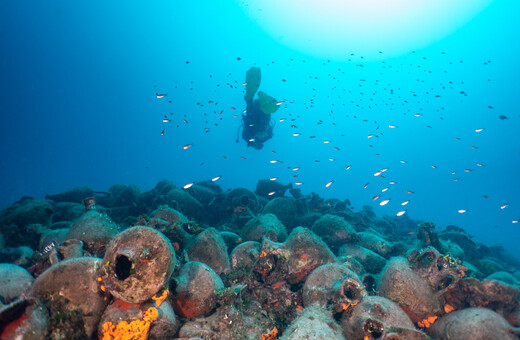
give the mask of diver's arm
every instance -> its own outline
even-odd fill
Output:
[[[252,112],[253,109],[252,108],[253,100],[251,99],[244,98],[246,102],[246,114],[250,112]]]
[[[274,133],[273,134],[274,129],[272,124],[271,123],[268,125],[267,132],[266,130],[268,138],[266,139],[271,139],[273,137]]]

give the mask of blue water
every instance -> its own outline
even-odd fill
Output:
[[[100,2],[36,1],[0,3],[0,106],[0,208],[28,195],[40,198],[83,184],[102,191],[117,183],[136,184],[144,191],[152,188],[161,179],[168,178],[180,185],[221,176],[218,182],[224,189],[245,186],[253,190],[259,178],[276,177],[283,183],[303,182],[303,193],[317,192],[324,197],[348,198],[357,209],[369,203],[379,215],[394,215],[402,209],[413,219],[435,221],[440,229],[451,223],[467,229],[476,239],[489,245],[498,243],[519,256],[520,225],[511,222],[520,218],[519,178],[520,160],[520,86],[518,1],[495,1],[454,33],[430,45],[395,56],[364,59],[354,51],[345,51],[345,58],[324,58],[302,53],[281,44],[247,16],[236,1],[218,1]],[[245,141],[235,142],[243,109],[245,72],[253,65],[262,68],[261,90],[284,102],[274,115],[274,136],[261,151],[246,147]],[[372,174],[386,167],[383,179]],[[383,199],[391,199],[385,207],[377,204]],[[156,92],[169,95],[157,100]],[[173,121],[162,123],[164,115]],[[404,208],[399,203],[410,200]]]

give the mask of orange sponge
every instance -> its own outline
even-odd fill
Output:
[[[134,320],[129,323],[126,321],[122,321],[115,326],[112,322],[107,322],[103,324],[102,329],[103,335],[101,339],[104,340],[146,340],[148,336],[148,333],[151,323],[158,319],[158,312],[156,308],[152,307],[143,313],[143,319]]]

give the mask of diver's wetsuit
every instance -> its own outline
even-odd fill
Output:
[[[263,148],[263,143],[273,137],[273,127],[270,121],[272,117],[261,110],[259,100],[246,100],[247,107],[245,115],[242,115],[242,119],[244,124],[242,135],[242,139],[246,141],[247,145],[259,149]]]

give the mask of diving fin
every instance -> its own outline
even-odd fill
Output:
[[[279,107],[279,106],[275,98],[268,95],[264,92],[260,91],[259,93],[258,91],[258,96],[261,110],[266,114],[271,114],[277,111]]]
[[[261,73],[260,68],[256,67],[251,67],[246,73],[246,92],[245,99],[248,100],[253,100],[253,98],[255,94],[258,90],[260,85],[261,79]]]

